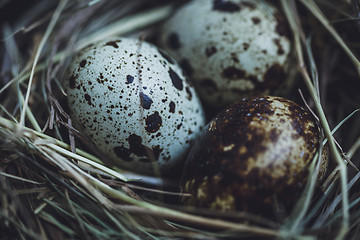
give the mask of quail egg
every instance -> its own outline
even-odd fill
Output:
[[[195,143],[190,151],[182,174],[181,185],[182,192],[190,194],[192,196],[183,198],[185,204],[188,205],[225,211],[236,210],[269,216],[273,213],[274,206],[281,206],[289,210],[299,197],[308,179],[310,165],[315,154],[318,150],[320,142],[320,135],[319,128],[310,113],[297,104],[284,98],[278,97],[265,96],[246,98],[238,101],[219,114],[207,125]],[[327,166],[327,155],[324,153],[319,176],[323,176]]]
[[[185,79],[177,63],[162,50],[149,43],[137,39],[125,38],[105,40],[89,46],[79,52],[71,62],[66,80],[67,96],[71,117],[74,124],[82,133],[92,140],[102,153],[106,155],[113,164],[141,173],[151,173],[155,167],[159,166],[161,170],[165,171],[178,163],[184,156],[193,140],[199,133],[205,124],[203,109],[194,89]]]
[[[193,0],[178,10],[164,25],[161,31],[159,43],[168,53],[176,59],[194,84],[199,95],[206,104],[220,109],[244,97],[258,95],[279,95],[292,84],[291,78],[287,78],[291,52],[291,42],[289,38],[289,30],[284,17],[278,10],[267,1],[261,0]]]

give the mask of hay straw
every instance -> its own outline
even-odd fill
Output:
[[[328,122],[319,99],[318,93],[315,89],[312,81],[307,71],[304,60],[300,33],[301,29],[297,24],[299,21],[294,21],[293,18],[298,18],[297,13],[293,9],[294,7],[291,7],[290,2],[294,6],[294,2],[290,1],[282,0],[281,2],[293,33],[295,43],[295,47],[299,63],[299,67],[306,85],[313,100],[324,132],[329,143],[329,146],[332,156],[336,159],[340,173],[341,178],[343,213],[343,220],[342,224],[341,229],[336,239],[343,239],[346,234],[347,234],[349,226],[349,202],[347,188],[347,169],[345,164],[338,150],[334,140]],[[317,9],[315,3],[306,1],[301,1],[304,3],[310,8],[314,11],[315,15],[323,21],[323,15],[318,11],[313,10]],[[326,25],[331,33],[334,34],[333,28],[327,25]],[[358,64],[358,72],[360,69]],[[335,38],[339,41],[337,37]]]
[[[234,223],[216,219],[212,220],[202,217],[188,214],[162,207],[138,200],[126,195],[122,192],[114,189],[88,174],[82,171],[75,165],[57,153],[51,150],[53,148],[52,144],[48,144],[41,139],[39,140],[33,131],[23,128],[21,132],[18,132],[17,138],[31,148],[38,152],[60,168],[64,172],[66,172],[68,176],[72,178],[85,188],[101,203],[111,209],[112,205],[107,198],[104,197],[103,193],[113,198],[132,205],[137,206],[136,211],[182,222],[191,223],[198,225],[202,225],[219,229],[225,229],[237,232],[252,233],[263,236],[281,236],[281,232],[259,227],[249,226],[246,224]],[[45,215],[45,219],[54,223],[55,224],[68,234],[73,235],[73,231],[65,226],[49,215]],[[4,119],[0,119],[1,126],[8,128],[11,131],[18,128],[19,124],[11,124]],[[121,205],[120,209],[128,212],[132,212],[131,208],[125,208]],[[65,151],[58,151],[64,153],[68,153]],[[112,171],[107,170],[107,174]]]
[[[71,158],[89,165],[105,173],[118,179],[126,182],[128,179],[118,172],[106,167],[98,163],[102,161],[95,157],[80,150],[75,150],[80,154],[82,154],[86,156],[79,155],[68,150],[70,147],[69,145],[55,139],[40,132],[33,130],[29,128],[23,127],[21,130],[25,136],[29,137],[33,136],[34,145],[40,148],[44,146],[54,151]],[[0,117],[0,126],[9,129],[14,132],[19,131],[20,123],[16,124],[4,118]]]
[[[105,28],[98,31],[83,40],[83,41],[79,42],[76,48],[78,50],[92,43],[100,41],[100,40],[116,36],[124,35],[125,34],[149,25],[159,21],[159,20],[163,19],[168,16],[172,9],[172,5],[165,5],[165,6],[149,11],[145,13],[136,14],[126,18],[113,23]]]
[[[36,53],[31,70],[28,86],[23,106],[22,113],[20,119],[20,125],[23,126],[25,121],[25,117],[27,106],[28,108],[28,103],[30,95],[33,79],[35,73],[35,69],[38,61],[39,61],[40,55],[50,35],[54,28],[56,23],[57,23],[61,13],[65,7],[67,3],[68,0],[62,0],[59,4],[57,9],[56,10],[42,39],[36,52]]]
[[[339,44],[343,49],[349,57],[355,66],[359,74],[360,74],[360,62],[340,36],[327,19],[317,5],[313,0],[300,0],[313,14],[322,24],[329,32]]]
[[[75,180],[89,191],[100,202],[104,205],[111,208],[111,203],[100,193],[102,192],[112,198],[118,199],[132,205],[140,207],[137,211],[183,222],[198,224],[219,229],[228,229],[235,231],[254,233],[264,236],[278,236],[279,232],[261,228],[249,226],[245,224],[239,224],[218,220],[211,220],[201,217],[191,215],[161,207],[131,198],[123,193],[112,188],[93,177],[83,172],[76,166],[60,155],[51,150],[53,146],[42,139],[39,140],[33,131],[23,128],[21,132],[17,132],[17,138],[22,143],[39,153],[56,165],[64,172]],[[45,219],[52,222],[60,228],[66,233],[71,235],[75,233],[59,222],[50,215],[45,214]],[[6,120],[2,119],[1,123],[3,127],[7,127],[11,132],[18,128],[18,125],[10,124],[6,125]],[[131,212],[131,209],[126,209],[127,212]],[[122,207],[120,208],[123,210],[126,208]],[[63,153],[65,151],[58,151]]]

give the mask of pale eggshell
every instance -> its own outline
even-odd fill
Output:
[[[289,30],[284,17],[278,10],[266,1],[262,0],[255,0],[251,1],[245,0],[194,0],[179,9],[170,19],[166,21],[160,35],[160,46],[178,61],[180,65],[193,82],[200,97],[209,105],[217,107],[223,107],[244,97],[248,96],[268,94],[276,95],[291,84],[291,80],[286,77],[289,67],[289,62],[291,50],[291,43],[289,37]]]
[[[165,52],[150,44],[136,39],[126,38],[104,41],[89,46],[77,54],[71,62],[66,80],[67,86],[67,96],[72,120],[75,126],[95,143],[101,152],[107,156],[113,164],[138,172],[151,173],[157,165],[164,171],[182,159],[187,151],[192,141],[198,134],[204,125],[204,117],[203,110],[196,93],[193,88],[185,79],[180,69],[174,60],[167,56]]]
[[[183,193],[190,193],[192,197],[184,197],[184,202],[188,205],[216,209],[224,211],[231,210],[240,210],[267,216],[271,216],[276,206],[284,207],[288,210],[292,208],[303,190],[309,175],[310,164],[319,147],[320,141],[320,133],[319,128],[312,115],[294,102],[283,98],[266,96],[249,98],[238,101],[222,112],[210,122],[192,147],[185,164],[181,184]],[[321,166],[320,176],[324,176],[327,166],[326,150],[324,153],[324,162]]]

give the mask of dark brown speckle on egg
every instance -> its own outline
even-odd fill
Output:
[[[168,37],[168,43],[169,47],[173,49],[173,50],[177,50],[182,47],[181,46],[178,34],[176,33],[171,33]]]
[[[259,24],[261,21],[261,19],[257,17],[252,17],[251,19],[254,24]]]
[[[217,48],[214,46],[210,46],[212,47],[209,47],[205,49],[205,53],[207,57],[210,57],[217,52]]]
[[[193,74],[194,70],[193,68],[187,59],[182,59],[179,63],[179,64],[183,70],[184,72],[187,76],[191,76]]]
[[[119,48],[118,43],[117,45],[117,41],[110,41],[105,44],[107,46],[111,46],[115,48]]]
[[[115,146],[113,150],[117,156],[125,161],[128,161],[129,162],[133,160],[130,158],[131,151],[128,149],[121,146],[117,146],[116,148]]]
[[[175,113],[175,104],[172,100],[169,104],[169,112],[171,113]]]
[[[231,66],[232,67],[226,67],[228,68],[224,69],[222,73],[225,78],[233,80],[243,79],[246,75],[246,71],[239,69],[235,67]]]
[[[188,85],[185,89],[187,94],[187,98],[190,102],[192,99],[192,94],[189,86]]]
[[[262,85],[258,87],[261,89],[273,89],[280,85],[283,79],[285,79],[285,71],[283,67],[278,64],[274,64],[268,69],[264,75],[263,83],[260,84]]]
[[[248,43],[243,43],[243,50],[246,51],[250,46],[250,44]]]
[[[224,12],[233,13],[241,10],[240,6],[237,4],[231,1],[225,0],[214,0],[213,3],[213,10],[222,11]]]
[[[88,104],[89,105],[91,106],[92,104],[91,98],[89,94],[85,94],[84,97],[86,101]]]
[[[183,84],[182,80],[176,72],[171,68],[170,68],[168,72],[169,72],[169,75],[173,84],[175,88],[181,91],[182,89],[183,91]]]
[[[145,128],[148,133],[154,133],[158,131],[162,125],[162,120],[161,116],[160,116],[158,111],[155,111],[153,114],[148,116],[145,121],[146,123]]]
[[[153,101],[151,98],[142,92],[141,91],[139,95],[140,97],[140,103],[143,108],[149,110]]]
[[[130,151],[136,155],[139,156],[147,156],[146,148],[145,147],[142,143],[142,138],[139,136],[135,134],[131,134],[128,138],[128,142],[130,146]]]
[[[134,77],[130,75],[127,75],[126,78],[126,83],[132,83],[134,81]]]
[[[275,39],[273,40],[275,44],[278,48],[277,53],[278,55],[282,55],[286,53],[285,52],[282,46],[281,45],[280,41],[279,39]]]
[[[87,62],[86,58],[85,60],[84,58],[79,64],[81,68],[82,66],[82,68],[85,67],[85,66]]]
[[[284,16],[284,15],[279,12],[278,11],[275,15],[276,21],[277,19],[276,32],[281,36],[283,36],[289,39],[291,38],[290,28],[289,27],[285,17]]]
[[[72,75],[71,75],[69,79],[69,86],[72,90],[73,89],[76,87],[76,76]]]

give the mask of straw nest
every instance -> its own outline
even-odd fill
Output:
[[[61,86],[63,75],[73,53],[90,43],[106,37],[128,35],[150,39],[161,21],[165,21],[182,1],[170,1],[124,0],[120,1],[92,0],[75,1],[61,0],[57,1],[37,1],[31,6],[24,1],[1,1],[0,6],[1,18],[0,75],[0,239],[237,239],[241,238],[260,239],[358,239],[360,235],[359,180],[360,174],[358,170],[360,139],[359,111],[360,103],[360,63],[357,57],[360,33],[360,0],[271,0],[282,8],[291,28],[297,64],[297,84],[293,95],[295,100],[313,110],[321,124],[325,140],[330,144],[331,162],[327,177],[320,187],[320,191],[314,187],[318,169],[315,164],[304,193],[292,210],[279,220],[269,219],[240,212],[226,213],[187,208],[178,203],[179,191],[174,183],[166,179],[146,177],[106,166],[97,153],[92,151],[82,134],[72,127]],[[26,10],[19,11],[20,4],[26,4]]]

